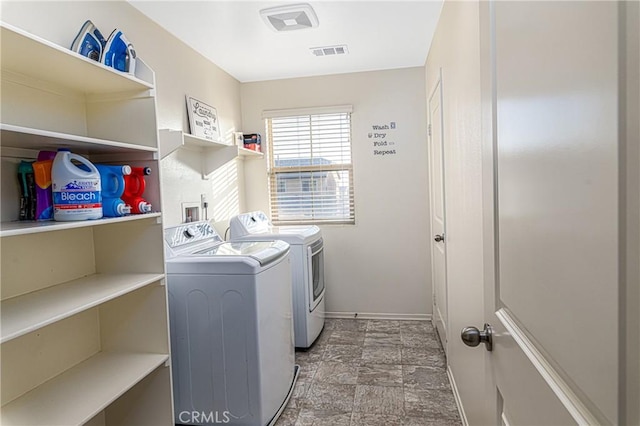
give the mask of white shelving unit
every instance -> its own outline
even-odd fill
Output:
[[[153,71],[138,58],[135,77],[121,73],[12,26],[0,22],[1,106],[0,147],[1,173],[0,236],[2,245],[0,302],[1,386],[0,424],[36,425],[53,424],[78,425],[173,425],[173,412],[161,212],[79,222],[18,222],[19,192],[17,165],[21,160],[34,160],[40,150],[53,151],[64,147],[95,162],[150,167],[144,198],[156,208],[160,206],[159,156]]]
[[[184,147],[200,151],[203,155],[202,172],[203,178],[205,178],[219,167],[237,157],[243,159],[254,159],[263,158],[264,154],[234,145],[229,145],[195,136],[183,132],[179,130],[160,129],[160,149],[161,157],[163,158],[180,148]]]

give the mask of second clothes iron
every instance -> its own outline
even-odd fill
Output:
[[[136,54],[132,44],[127,39],[121,30],[115,29],[111,34],[107,42],[102,55],[102,63],[117,70],[131,74],[135,74]]]
[[[128,41],[123,32],[119,29],[115,29],[106,41],[101,33],[91,20],[87,20],[83,25],[73,41],[70,49],[75,52],[90,59],[100,62],[107,66],[132,75],[135,75],[136,53],[132,44]]]

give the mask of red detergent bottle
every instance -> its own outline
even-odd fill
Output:
[[[131,213],[137,214],[144,213],[148,213],[152,211],[152,206],[142,196],[144,193],[146,185],[145,176],[150,175],[151,171],[150,167],[131,167],[131,174],[124,176],[125,186],[122,199],[127,205],[131,206]]]

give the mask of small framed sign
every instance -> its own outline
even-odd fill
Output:
[[[200,137],[218,142],[221,137],[217,112],[215,108],[201,101],[189,96],[186,96],[187,107],[190,129],[190,133],[194,136]]]

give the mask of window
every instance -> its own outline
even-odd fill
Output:
[[[355,223],[353,176],[351,149],[351,132],[350,117],[351,107],[334,107],[311,111],[307,110],[265,111],[268,147],[271,220],[277,224],[333,223]]]

